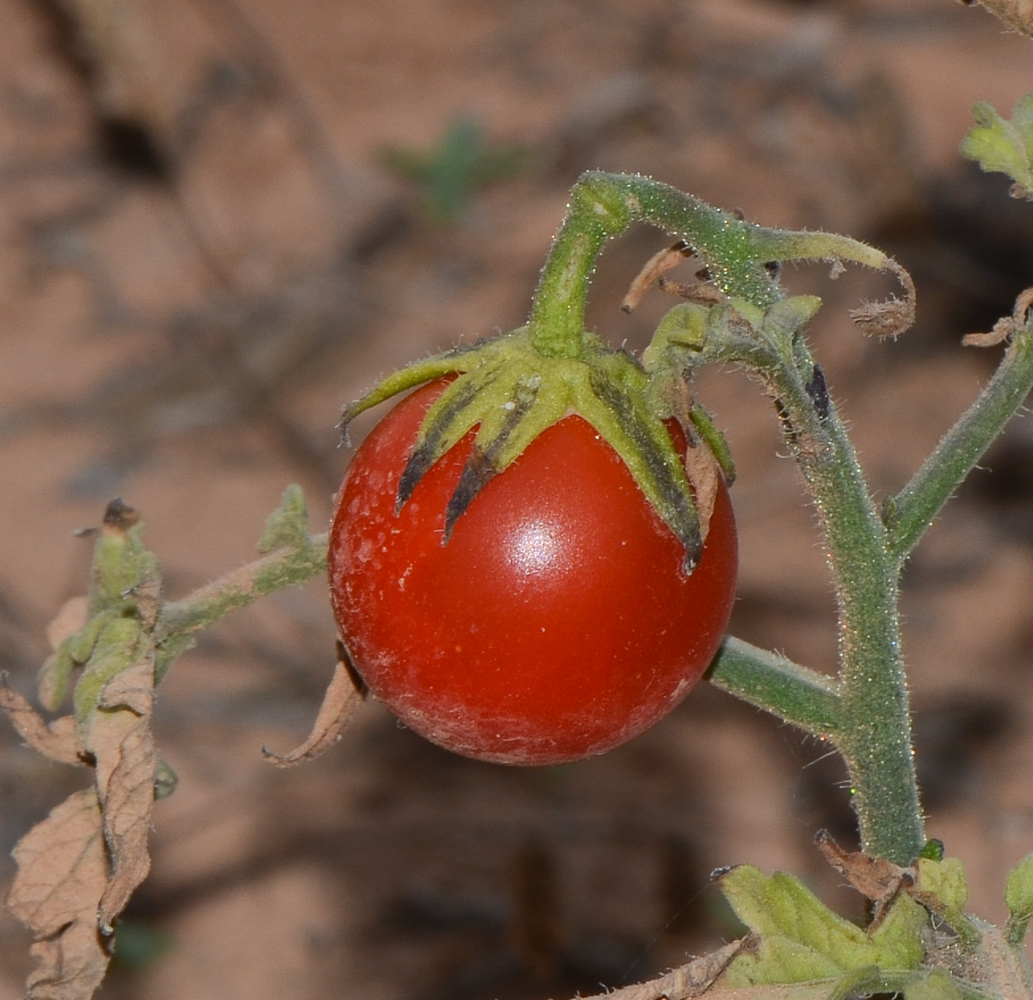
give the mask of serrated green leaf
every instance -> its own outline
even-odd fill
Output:
[[[264,555],[282,546],[301,547],[308,543],[308,512],[301,486],[293,484],[286,488],[279,506],[268,518],[262,535],[257,546],[259,553]]]
[[[121,617],[110,621],[103,629],[76,685],[73,698],[77,724],[81,734],[88,728],[93,713],[97,711],[101,693],[111,679],[131,667],[141,659],[141,647],[150,644],[139,621],[135,618]]]
[[[923,953],[919,935],[926,919],[923,910],[906,897],[897,900],[881,925],[872,935],[832,912],[794,877],[780,871],[769,877],[752,866],[742,865],[721,877],[718,884],[740,919],[760,938],[756,953],[739,955],[727,973],[731,985],[770,984],[837,978],[871,967],[880,971],[907,971],[918,967]]]
[[[1030,921],[1033,917],[1033,853],[1025,856],[1008,874],[1005,886],[1005,899],[1010,915],[1006,930],[1007,940],[1013,944],[1020,944],[1026,935]]]
[[[962,862],[956,858],[947,857],[939,861],[927,858],[919,858],[916,866],[918,875],[915,891],[918,899],[928,908],[942,918],[967,944],[977,943],[981,935],[978,928],[965,914],[963,909],[968,899],[968,888],[966,875]]]
[[[967,902],[969,893],[966,874],[962,863],[959,858],[946,857],[939,861],[923,857],[919,859],[917,865],[919,890],[924,893],[931,893],[939,899],[946,911],[961,912]]]
[[[962,155],[979,163],[983,171],[1004,173],[1023,189],[1033,189],[1033,171],[1031,167],[1031,153],[1033,149],[1033,101],[1028,95],[1017,103],[1011,122],[1005,119],[988,103],[980,102],[972,108],[977,124],[970,129],[962,142],[960,150]]]
[[[901,893],[895,899],[878,925],[870,931],[869,938],[879,954],[878,962],[883,968],[898,969],[912,969],[918,967],[924,957],[924,947],[921,936],[928,919],[925,909],[908,895]]]

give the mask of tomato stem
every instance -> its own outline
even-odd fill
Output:
[[[817,368],[802,338],[796,338],[791,356],[761,372],[779,401],[783,424],[822,525],[839,605],[840,660],[839,687],[839,728],[833,739],[847,762],[864,851],[909,866],[926,842],[913,757],[909,700],[902,655],[898,608],[899,567],[888,551],[885,528],[864,479],[857,457],[833,401],[823,392],[819,398],[814,389]]]
[[[531,343],[543,356],[574,358],[582,353],[588,285],[598,256],[607,240],[637,222],[649,223],[685,241],[709,273],[711,282],[732,300],[740,299],[759,309],[767,309],[784,295],[767,264],[774,261],[801,259],[846,260],[877,268],[888,267],[889,259],[883,252],[853,239],[836,234],[770,229],[746,223],[738,213],[721,210],[674,188],[647,177],[590,171],[582,175],[573,187],[567,213],[553,243],[534,296],[528,325]]]
[[[198,633],[234,610],[241,608],[266,595],[288,587],[300,585],[317,575],[326,573],[328,538],[326,533],[311,536],[307,529],[307,513],[300,487],[293,485],[287,488],[280,506],[269,519],[259,558],[212,581],[179,600],[162,603],[155,630],[157,652],[156,681],[160,681],[176,657],[192,646]]]
[[[902,564],[947,501],[1025,400],[1033,383],[1033,317],[1015,329],[1012,340],[997,370],[971,407],[945,436],[905,488],[883,503],[883,516],[889,533],[888,542],[891,553]]]
[[[791,661],[782,655],[762,649],[728,635],[706,675],[713,685],[816,735],[831,738],[838,734],[840,727],[840,703],[835,680]]]

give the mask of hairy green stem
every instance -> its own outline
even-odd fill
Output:
[[[824,530],[839,609],[839,730],[833,739],[847,762],[864,851],[908,866],[923,848],[925,836],[914,765],[908,692],[902,657],[898,609],[898,564],[887,552],[885,527],[870,495],[851,442],[831,400],[817,397],[813,387],[817,369],[801,338],[797,339],[792,359],[763,373],[778,399],[786,431]]]
[[[708,679],[715,686],[812,733],[834,738],[840,731],[840,704],[835,680],[797,664],[782,656],[729,636],[724,641],[708,672]]]
[[[1015,414],[1033,387],[1033,320],[1016,332],[998,369],[970,408],[944,437],[927,460],[901,492],[887,499],[883,507],[883,515],[887,526],[889,550],[898,562],[903,563],[941,508],[980,459],[1011,417]]]
[[[157,637],[159,654],[155,680],[160,681],[177,656],[192,646],[198,633],[234,610],[242,608],[263,596],[291,586],[303,584],[314,576],[326,572],[328,536],[324,534],[306,535],[299,543],[282,545],[264,554],[257,559],[199,588],[185,597],[162,605]]]
[[[607,189],[598,194],[586,176],[579,180],[572,191],[567,214],[556,236],[541,275],[528,322],[529,338],[532,345],[542,356],[558,358],[575,358],[581,355],[588,286],[595,262],[607,239],[622,232],[632,221],[625,207]]]
[[[734,213],[723,211],[665,184],[640,175],[621,175],[592,171],[582,175],[572,190],[568,211],[545,264],[533,302],[529,323],[530,341],[541,354],[551,357],[578,357],[581,349],[587,291],[595,262],[605,242],[635,222],[647,222],[686,241],[707,268],[711,282],[732,299],[741,299],[762,310],[782,298],[782,292],[766,266],[768,262],[796,259],[848,260],[872,267],[885,267],[889,259],[881,251],[855,240],[834,234],[769,229],[749,224]]]

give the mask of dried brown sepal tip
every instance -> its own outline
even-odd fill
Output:
[[[913,869],[900,867],[885,859],[873,857],[860,851],[848,851],[839,846],[826,830],[820,830],[815,837],[815,843],[830,866],[842,875],[853,887],[873,904],[873,923],[878,924],[892,902],[901,891],[909,889],[916,883]]]
[[[684,240],[680,240],[670,247],[662,250],[649,259],[632,282],[621,306],[622,311],[631,314],[650,287],[655,283],[661,280],[663,275],[669,272],[695,253],[694,249]]]
[[[414,448],[401,475],[396,496],[395,513],[398,514],[411,497],[419,483],[432,466],[436,460],[434,448],[425,440],[420,446]]]
[[[136,509],[130,506],[120,497],[116,497],[107,505],[103,517],[103,524],[105,528],[117,531],[125,531],[137,524],[140,520],[140,514]]]
[[[357,693],[364,701],[368,699],[370,692],[369,685],[356,667],[344,643],[339,638],[335,645],[338,663],[343,664]]]
[[[894,339],[903,333],[914,324],[916,305],[916,290],[912,279],[908,271],[891,259],[885,263],[885,268],[892,271],[903,286],[905,293],[903,300],[893,297],[886,300],[864,304],[850,313],[851,318],[865,335],[881,339]]]
[[[968,347],[988,348],[996,346],[1009,340],[1015,331],[1015,325],[1012,317],[1002,317],[994,325],[991,331],[966,334],[962,339],[962,345]]]
[[[1033,304],[1033,287],[1021,292],[1017,299],[1011,316],[1003,317],[997,321],[991,331],[984,333],[971,333],[963,337],[962,342],[963,346],[969,346],[986,348],[995,346],[1011,339],[1018,330],[1022,329],[1029,321],[1029,312]]]

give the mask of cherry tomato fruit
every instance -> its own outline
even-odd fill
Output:
[[[430,468],[400,512],[395,513],[398,484],[425,412],[447,383],[439,379],[407,396],[376,426],[354,456],[338,494],[329,551],[332,604],[340,632],[355,667],[373,693],[405,725],[442,747],[479,760],[521,765],[556,765],[603,753],[645,731],[679,704],[704,673],[722,640],[732,608],[737,568],[737,540],[731,502],[721,484],[701,560],[689,577],[682,572],[683,548],[646,501],[623,462],[587,422],[573,414],[544,431],[506,471],[490,481],[458,520],[448,544],[442,544],[445,508],[469,455],[474,431]]]

